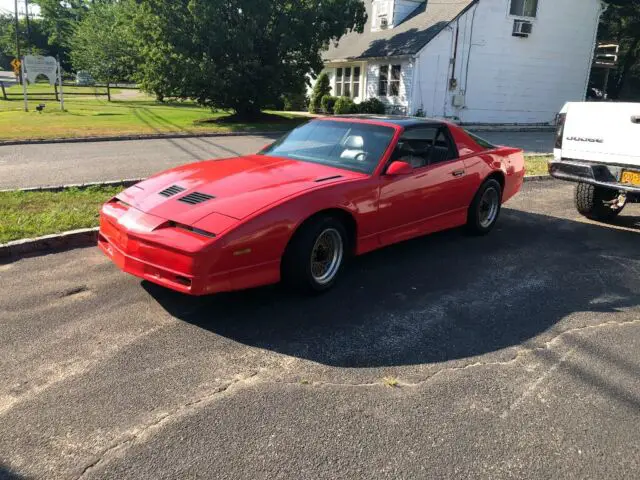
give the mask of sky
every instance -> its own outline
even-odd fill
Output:
[[[0,0],[0,13],[14,13],[15,9],[15,0]],[[25,0],[18,0],[19,6],[19,12],[24,15]],[[30,3],[30,12],[33,12],[36,7]]]

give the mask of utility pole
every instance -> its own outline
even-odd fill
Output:
[[[15,0],[15,30],[16,50],[16,54],[18,59],[22,62],[20,50],[20,39],[19,28],[18,5],[18,0]],[[21,83],[23,83],[23,76],[22,74],[23,70],[21,69],[19,77]]]
[[[25,0],[25,9],[26,29],[27,41],[27,45],[30,49],[31,45],[31,33],[30,28],[29,7],[29,0]]]

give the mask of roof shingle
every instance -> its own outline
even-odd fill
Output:
[[[444,28],[461,13],[478,0],[427,0],[421,4],[399,24],[392,28],[371,33],[372,9],[372,0],[364,0],[368,17],[363,33],[350,32],[342,37],[337,45],[333,44],[323,55],[324,61],[348,60],[381,57],[411,55],[416,53],[437,35]]]

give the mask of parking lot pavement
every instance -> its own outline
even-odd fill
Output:
[[[397,245],[355,260],[334,290],[320,297],[298,297],[277,286],[205,298],[187,298],[122,274],[94,248],[29,259],[0,266],[0,372],[0,477],[11,478],[254,478],[258,479],[449,478],[638,478],[640,474],[640,261],[638,254],[640,207],[631,205],[615,227],[582,221],[572,209],[571,185],[546,182],[526,185],[524,192],[505,207],[498,228],[487,237],[470,238],[455,230]]]
[[[228,157],[253,153],[259,150],[278,136],[246,136],[106,142],[63,144],[0,146],[0,189],[20,188],[136,178],[143,177],[174,166],[206,159]],[[494,143],[519,147],[530,153],[542,152],[547,153],[552,151],[553,133],[547,132],[481,132],[481,136]]]

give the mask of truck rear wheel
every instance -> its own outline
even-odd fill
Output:
[[[578,212],[589,219],[606,222],[612,220],[621,212],[623,208],[611,208],[610,203],[615,200],[618,195],[618,191],[611,189],[578,182],[575,193],[575,202]]]

